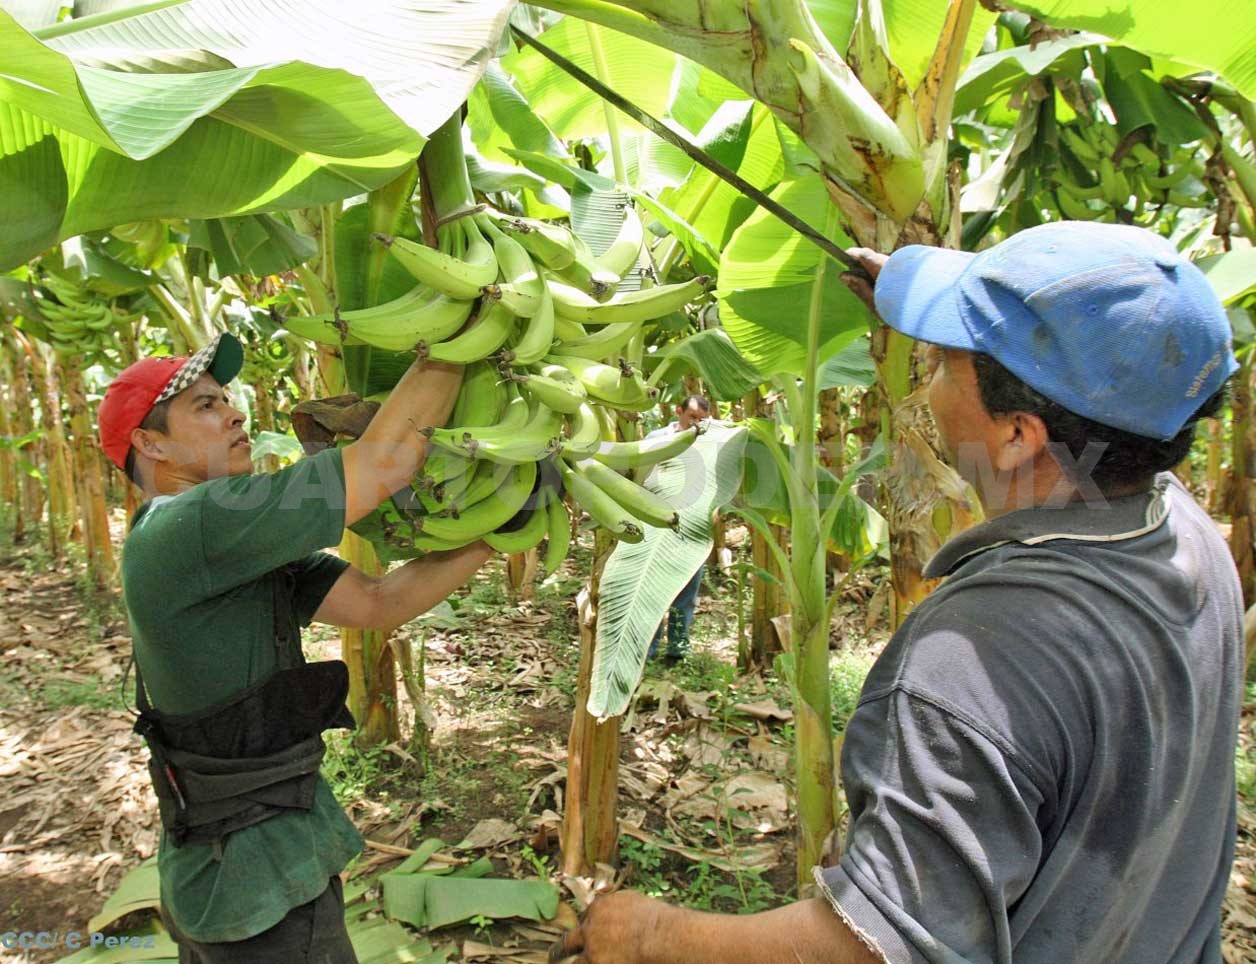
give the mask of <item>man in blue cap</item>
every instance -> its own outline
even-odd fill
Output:
[[[1242,601],[1236,573],[1216,526],[1168,471],[1187,455],[1198,419],[1216,412],[1226,380],[1236,370],[1226,315],[1202,274],[1159,236],[1134,227],[1067,222],[1033,227],[979,254],[913,246],[885,256],[856,251],[876,286],[847,278],[890,326],[928,343],[929,400],[944,453],[980,495],[987,521],[951,539],[927,565],[926,576],[946,579],[906,620],[873,666],[846,732],[841,767],[851,824],[840,863],[814,870],[819,896],[757,915],[732,917],[681,910],[627,891],[599,899],[556,951],[593,964],[696,961],[747,962],[997,961],[1024,964],[1221,961],[1219,912],[1233,856],[1236,822],[1233,758],[1243,682]]]

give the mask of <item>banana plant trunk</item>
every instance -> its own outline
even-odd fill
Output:
[[[62,418],[61,394],[54,366],[49,366],[38,343],[28,339],[25,348],[31,364],[33,377],[40,390],[40,405],[42,428],[45,433],[46,475],[48,498],[48,521],[49,551],[56,560],[63,556],[68,523],[77,509],[74,497],[72,475],[70,469],[70,455]]]
[[[63,355],[58,357],[58,366],[69,412],[76,475],[79,487],[79,501],[89,573],[95,586],[102,590],[109,587],[114,574],[114,563],[103,477],[96,439],[82,375]]]
[[[254,433],[263,431],[275,432],[274,402],[272,396],[276,386],[268,379],[259,379],[253,384],[254,406]],[[262,460],[262,467],[265,472],[276,472],[280,466],[279,457],[273,454],[265,456]]]
[[[753,575],[749,665],[744,669],[766,669],[771,667],[775,655],[781,651],[780,637],[773,620],[788,613],[788,606],[782,590],[783,576],[774,553],[769,549],[766,536],[752,529],[751,541],[752,563],[756,571]],[[788,552],[788,537],[784,526],[771,525],[770,531],[777,544]]]
[[[1256,502],[1256,466],[1252,463],[1256,455],[1256,442],[1253,438],[1252,379],[1252,353],[1247,353],[1232,383],[1231,474],[1227,491],[1226,505],[1231,523],[1230,548],[1240,578],[1245,606],[1249,607],[1256,603],[1256,560],[1253,553],[1253,540],[1256,536],[1256,524],[1253,519]]]
[[[9,338],[0,335],[0,435],[9,440],[16,436],[12,412],[18,411],[15,375],[17,357]],[[12,517],[6,521],[12,526],[14,540],[20,539],[25,524],[20,496],[19,472],[16,453],[10,447],[1,447],[0,452],[0,503]]]
[[[26,437],[34,431],[34,427],[29,358],[19,349],[13,357],[14,432],[19,437]],[[39,525],[42,514],[42,496],[40,480],[29,471],[20,471],[18,479],[19,513],[14,534],[15,539],[25,539],[28,533],[33,536]],[[32,467],[38,468],[37,448],[31,444],[18,451],[18,459],[27,461]]]
[[[396,709],[397,703],[396,667],[393,649],[388,644],[388,634],[382,631],[344,628],[342,632],[342,657],[351,669],[348,705],[358,724],[358,743],[363,746],[385,745],[400,739],[400,728]],[[381,576],[385,571],[370,543],[346,529],[340,547],[341,557],[370,576]]]
[[[620,738],[620,717],[613,717],[601,723],[586,710],[591,688],[600,579],[615,540],[599,527],[594,532],[594,557],[590,582],[577,599],[580,647],[575,708],[569,736],[565,804],[561,833],[562,869],[569,876],[590,875],[597,863],[610,863],[614,860],[618,843],[617,796]]]

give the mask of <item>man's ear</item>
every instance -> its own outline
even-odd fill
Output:
[[[137,428],[132,431],[130,441],[133,448],[139,453],[155,462],[167,461],[170,457],[165,451],[160,436],[152,431],[141,428]]]
[[[1044,422],[1039,416],[1024,412],[1014,412],[996,420],[1000,435],[996,458],[996,469],[1001,472],[1011,472],[1023,466],[1032,464],[1047,447],[1049,436]]]

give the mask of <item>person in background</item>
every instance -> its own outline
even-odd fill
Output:
[[[678,662],[689,652],[689,633],[694,617],[697,599],[705,569],[703,563],[674,599],[664,620],[654,634],[648,653],[648,659],[656,658],[665,627],[667,634],[667,643],[663,658],[668,662]],[[661,437],[689,429],[695,425],[700,425],[711,417],[711,404],[704,396],[695,394],[686,397],[675,408],[677,419],[647,434],[646,439]]]

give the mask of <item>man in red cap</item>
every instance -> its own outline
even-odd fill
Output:
[[[344,528],[367,515],[388,495],[408,485],[426,458],[428,441],[415,428],[445,424],[460,388],[462,367],[429,362],[412,365],[356,443],[327,449],[277,473],[254,475],[243,413],[231,405],[224,388],[242,366],[242,348],[232,335],[224,335],[189,358],[147,358],[129,367],[109,386],[99,412],[101,447],[145,495],[123,550],[123,587],[132,629],[140,717],[136,729],[147,739],[163,825],[159,856],[163,916],[180,946],[180,962],[355,961],[344,923],[339,873],[361,848],[362,839],[319,774],[323,729],[354,725],[344,706],[348,670],[340,661],[306,664],[300,650],[300,627],[314,621],[359,628],[393,629],[431,607],[467,580],[492,553],[484,543],[416,559],[376,579],[319,550],[338,544]]]

